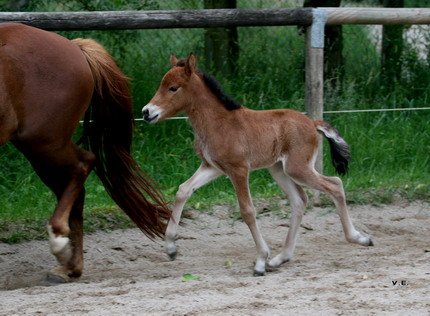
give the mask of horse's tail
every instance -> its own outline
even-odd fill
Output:
[[[164,235],[166,222],[170,217],[170,212],[162,196],[142,171],[131,155],[132,130],[133,126],[132,103],[129,87],[128,79],[121,71],[107,51],[99,44],[93,40],[87,39],[76,39],[72,41],[79,46],[87,60],[95,81],[95,88],[91,106],[86,113],[84,125],[84,134],[90,150],[97,156],[95,168],[96,173],[101,180],[106,190],[115,202],[148,237],[152,238]]]
[[[341,136],[336,128],[332,127],[329,123],[322,121],[314,121],[316,129],[324,135],[327,139],[329,143],[332,161],[332,163],[335,168],[337,173],[341,175],[346,174],[348,170],[348,166],[350,159],[350,150],[349,146],[346,142]]]

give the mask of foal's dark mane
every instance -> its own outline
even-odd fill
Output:
[[[211,91],[223,104],[226,109],[230,111],[235,110],[241,108],[241,105],[234,99],[230,96],[225,93],[220,84],[213,76],[200,71],[196,72],[201,76],[203,80],[206,85]]]
[[[241,105],[234,99],[230,96],[226,94],[221,85],[216,79],[216,78],[211,75],[201,71],[197,70],[197,74],[201,77],[203,81],[210,90],[218,99],[223,104],[226,109],[230,111],[235,110],[241,108]],[[177,66],[181,67],[185,67],[185,60],[181,60],[177,62]]]

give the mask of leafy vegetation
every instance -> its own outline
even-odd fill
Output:
[[[351,145],[353,158],[350,171],[343,179],[350,203],[391,203],[397,198],[430,200],[430,190],[430,111],[424,111],[359,113],[349,114],[326,114],[325,119],[335,125]],[[295,27],[267,27],[263,28],[239,28],[239,72],[235,80],[219,79],[227,91],[246,106],[257,109],[288,108],[304,110],[304,38]],[[379,53],[371,32],[364,26],[347,26],[344,33],[345,77],[342,91],[326,91],[325,107],[330,110],[419,107],[427,106],[430,89],[430,60],[420,57],[413,44],[408,44],[402,60],[403,77],[394,90],[388,92],[384,90],[379,68]],[[196,29],[171,30],[148,30],[88,32],[61,32],[67,38],[90,37],[97,39],[114,55],[120,66],[131,79],[136,118],[140,117],[140,109],[152,97],[162,76],[169,68],[169,56],[173,51],[179,56],[185,56],[192,51],[203,57],[203,30]],[[44,236],[44,224],[52,213],[56,199],[37,177],[27,161],[11,144],[0,147],[0,240],[12,242]],[[178,185],[190,177],[200,164],[193,150],[193,133],[186,120],[171,120],[152,126],[137,121],[136,126],[133,153],[144,170],[156,180],[169,201],[173,199]],[[86,184],[85,229],[91,231],[101,228],[108,229],[130,226],[130,222],[115,206],[96,177],[92,174]],[[99,5],[104,5],[103,9],[138,9],[166,9],[161,1],[43,1],[31,2],[30,10],[82,10],[85,3],[100,11]],[[235,204],[235,197],[229,180],[222,178],[195,193],[187,205],[205,211],[213,204]],[[282,194],[266,171],[257,171],[251,175],[251,190],[255,198],[268,198]],[[177,1],[178,7],[187,8],[199,7],[199,1]],[[335,174],[326,151],[324,163],[326,174]]]

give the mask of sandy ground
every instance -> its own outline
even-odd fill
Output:
[[[198,214],[191,212],[192,218],[185,219],[186,226],[180,229],[179,254],[176,261],[169,261],[163,251],[163,242],[151,242],[136,229],[96,233],[85,237],[85,271],[81,279],[73,283],[50,286],[45,281],[46,271],[56,264],[50,253],[46,241],[37,241],[14,245],[0,244],[0,315],[171,315],[315,315],[430,315],[430,203],[415,202],[380,207],[368,206],[355,206],[351,208],[351,214],[357,228],[373,236],[375,247],[364,247],[347,243],[344,239],[338,218],[331,208],[314,208],[307,211],[301,229],[294,260],[263,277],[253,277],[252,272],[255,250],[249,231],[242,221],[233,221],[229,215],[230,209],[217,207],[208,214]],[[274,255],[278,253],[287,231],[286,219],[266,213],[259,216],[262,231]],[[200,280],[183,281],[182,276],[188,272]]]

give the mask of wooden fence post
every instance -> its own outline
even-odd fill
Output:
[[[307,115],[311,118],[321,120],[323,117],[323,92],[324,84],[323,80],[324,58],[324,29],[327,16],[325,9],[313,9],[313,22],[311,26],[307,27],[306,34],[306,81],[305,104]],[[317,171],[322,173],[323,169],[323,156],[322,137],[319,135],[319,142],[318,155],[316,161],[315,167]],[[320,196],[319,191],[313,191],[313,204],[316,205],[320,204]]]

